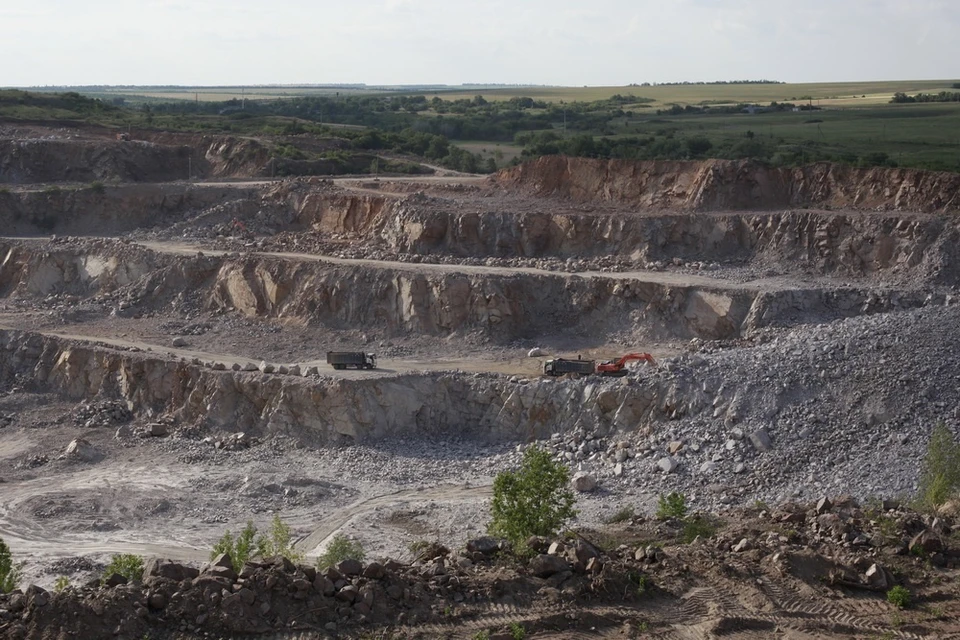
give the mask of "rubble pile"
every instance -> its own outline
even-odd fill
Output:
[[[508,541],[487,537],[473,539],[455,552],[436,542],[419,546],[413,562],[344,560],[324,568],[291,562],[285,556],[245,562],[238,572],[230,555],[221,554],[199,568],[156,557],[146,563],[142,579],[133,582],[115,573],[54,593],[33,585],[0,597],[0,635],[19,640],[54,638],[63,630],[88,637],[140,637],[160,629],[190,634],[265,634],[311,630],[334,634],[376,629],[401,630],[446,623],[475,625],[478,629],[505,624],[505,616],[489,617],[491,605],[502,611],[526,611],[533,615],[561,604],[636,606],[653,594],[677,605],[692,584],[736,584],[754,596],[754,609],[738,612],[745,619],[791,601],[808,588],[827,589],[815,598],[821,602],[865,598],[900,585],[914,590],[914,597],[925,597],[924,582],[960,567],[960,549],[952,536],[952,516],[926,516],[892,503],[863,507],[849,497],[840,496],[809,503],[794,503],[722,513],[716,521],[717,532],[680,542],[682,521],[637,517],[599,538],[590,533],[556,539],[533,537],[525,543],[528,551],[517,557]],[[877,621],[847,614],[846,627],[860,631]],[[784,620],[789,628],[801,630],[816,621],[804,616]],[[670,624],[683,624],[689,615],[672,608]],[[756,568],[750,577],[737,577],[745,562]],[[621,607],[616,625],[630,617]],[[809,601],[810,613],[822,604]],[[655,537],[655,542],[630,542]]]

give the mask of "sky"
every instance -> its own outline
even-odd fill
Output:
[[[563,0],[228,0],[0,0],[0,86],[89,85],[225,85],[363,83],[371,85],[491,83],[581,86],[623,86],[631,83],[763,79],[791,82],[945,79],[960,77],[960,3],[956,0]]]

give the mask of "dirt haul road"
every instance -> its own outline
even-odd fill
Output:
[[[568,278],[598,278],[614,280],[633,280],[661,285],[699,287],[707,289],[729,289],[747,291],[767,292],[794,289],[821,288],[823,284],[782,277],[758,279],[739,283],[698,275],[656,271],[632,271],[610,272],[586,271],[574,273],[526,267],[504,267],[450,264],[413,263],[365,259],[354,259],[304,253],[280,252],[250,252],[251,255],[276,258],[285,260],[323,262],[334,265],[375,267],[379,268],[413,272],[455,273],[504,276],[521,275],[550,276]],[[190,256],[200,253],[213,256],[224,256],[235,252],[205,249],[198,245],[187,243],[152,241],[137,242],[145,248],[160,253]]]
[[[353,379],[382,377],[408,373],[438,371],[460,371],[472,373],[495,373],[519,375],[537,375],[541,372],[539,359],[517,359],[506,362],[478,358],[453,360],[449,359],[402,359],[378,358],[378,367],[372,370],[360,370],[352,369],[334,370],[323,360],[312,360],[284,363],[271,363],[274,367],[299,365],[302,370],[315,366],[323,377]],[[221,363],[228,369],[235,365],[242,367],[259,364],[248,357],[191,349],[171,347],[143,340],[131,340],[75,331],[37,331],[20,314],[0,314],[0,330],[28,330],[33,333],[128,350],[134,350],[165,354],[171,358],[189,360],[196,359],[209,363]]]

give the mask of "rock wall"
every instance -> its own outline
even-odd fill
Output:
[[[906,169],[875,168],[861,169],[830,163],[822,163],[793,168],[770,168],[750,160],[659,161],[599,160],[556,156],[548,156],[498,172],[491,181],[506,188],[526,190],[540,196],[556,196],[586,202],[614,202],[649,209],[712,211],[762,209],[770,210],[809,206],[851,209],[893,209],[917,212],[944,212],[960,210],[960,174]]]
[[[809,210],[701,214],[689,213],[608,214],[556,212],[464,211],[439,200],[416,195],[401,199],[382,196],[349,194],[332,190],[319,190],[285,196],[285,206],[293,210],[287,217],[299,228],[310,227],[322,233],[354,236],[385,250],[403,253],[473,257],[556,257],[560,258],[623,257],[645,262],[680,260],[778,264],[794,264],[826,274],[867,275],[895,270],[908,271],[946,283],[960,278],[960,221],[947,214],[917,214],[813,211]]]
[[[680,388],[681,383],[652,379],[643,383],[599,379],[515,381],[502,376],[430,373],[354,380],[218,371],[202,364],[187,363],[17,331],[0,331],[0,373],[7,382],[15,376],[33,387],[78,400],[103,395],[125,399],[135,411],[169,412],[187,423],[200,420],[227,430],[285,434],[307,442],[322,444],[345,438],[354,441],[372,441],[390,436],[448,434],[493,441],[542,437],[579,425],[600,430],[629,429],[703,405],[706,401],[694,389]]]
[[[169,224],[211,209],[221,208],[227,203],[238,201],[256,203],[252,198],[258,189],[209,185],[199,186],[170,184],[105,186],[101,189],[83,188],[66,188],[43,190],[0,192],[0,219],[5,235],[40,235],[54,233],[64,235],[84,235],[124,233],[137,229]]]
[[[66,294],[114,300],[122,309],[165,306],[187,293],[196,305],[209,311],[238,312],[248,316],[284,319],[341,330],[365,329],[398,336],[411,334],[445,336],[458,332],[477,332],[498,343],[568,334],[605,339],[615,335],[655,339],[724,339],[744,336],[761,327],[782,326],[920,306],[929,302],[926,292],[837,288],[679,284],[648,279],[518,273],[470,273],[413,267],[393,268],[371,264],[340,265],[319,261],[299,261],[256,256],[189,257],[160,254],[136,246],[100,241],[51,250],[47,245],[0,244],[0,296],[11,298]]]
[[[31,183],[104,181],[113,179],[128,182],[150,181],[155,182],[187,179],[190,174],[190,163],[198,160],[193,150],[185,146],[170,146],[141,141],[116,141],[104,140],[88,141],[32,139],[0,139],[0,183],[25,184]]]

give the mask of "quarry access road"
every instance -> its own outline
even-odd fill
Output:
[[[373,370],[358,370],[352,369],[334,370],[323,360],[309,360],[297,362],[270,362],[273,367],[298,365],[303,370],[313,366],[317,367],[322,377],[349,379],[365,379],[407,374],[460,371],[470,373],[493,373],[511,375],[539,375],[539,359],[494,360],[474,358],[455,359],[445,358],[436,359],[422,358],[400,359],[378,358],[378,368]],[[72,325],[70,331],[35,330],[29,317],[16,313],[0,313],[0,330],[23,331],[68,340],[91,343],[111,348],[153,354],[174,359],[197,360],[207,364],[222,363],[228,371],[235,364],[241,367],[260,364],[254,358],[232,354],[216,353],[193,349],[172,347],[145,340],[117,338],[96,333],[83,333],[83,323]]]
[[[455,273],[497,276],[539,276],[572,278],[600,278],[621,281],[638,281],[651,284],[717,290],[764,292],[791,290],[822,289],[840,285],[846,282],[805,281],[787,277],[772,277],[739,282],[695,274],[651,270],[611,272],[591,271],[574,272],[560,271],[530,267],[505,267],[461,264],[417,263],[359,258],[343,258],[325,255],[291,252],[251,251],[249,255],[295,261],[322,262],[338,266],[359,266],[411,272],[448,274]],[[222,256],[239,253],[235,251],[208,249],[193,243],[164,241],[141,241],[133,243],[155,252],[175,255],[194,256],[200,253],[211,256]]]

